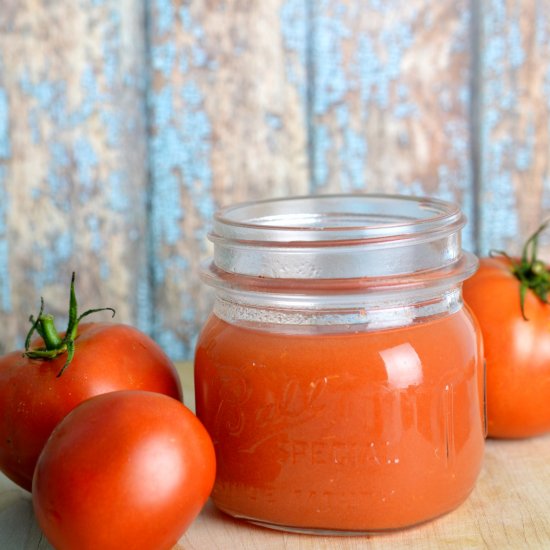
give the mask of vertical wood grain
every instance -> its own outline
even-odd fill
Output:
[[[91,0],[48,2],[7,0],[0,9],[0,209],[0,323],[7,329],[2,341],[6,349],[21,345],[28,323],[28,314],[36,313],[41,293],[52,312],[65,319],[71,270],[77,270],[77,292],[83,307],[111,305],[117,309],[119,320],[136,323],[146,329],[148,324],[150,303],[147,293],[145,238],[145,186],[144,33],[142,2],[138,0]]]
[[[550,180],[549,164],[550,140],[550,5],[547,1],[531,0],[482,0],[482,61],[481,66],[482,98],[482,139],[481,152],[482,174],[480,251],[485,254],[491,249],[506,249],[511,253],[519,252],[522,242],[550,212]],[[546,245],[548,260],[550,247]]]
[[[470,32],[470,3],[466,0],[404,0],[355,2],[320,0],[313,3],[312,56],[312,103],[311,107],[313,186],[317,192],[359,191],[432,195],[461,203],[470,218],[474,216],[473,187],[470,166],[470,128],[469,124],[471,63]],[[465,229],[465,245],[474,249],[473,222]]]
[[[154,336],[174,358],[191,357],[198,331],[211,305],[209,293],[199,281],[200,261],[208,255],[206,234],[214,212],[219,205],[265,197],[304,193],[308,188],[307,128],[305,113],[305,86],[306,10],[304,1],[265,0],[261,2],[238,0],[223,2],[177,2],[169,0],[154,0],[149,11],[150,75],[149,109],[151,122],[149,143],[151,186],[152,275],[154,286]]]
[[[29,313],[35,312],[41,293],[54,313],[64,320],[70,271],[78,271],[78,291],[83,307],[111,305],[118,309],[118,318],[151,333],[174,359],[191,358],[197,333],[210,307],[211,293],[199,281],[199,266],[210,250],[206,235],[214,211],[223,204],[276,196],[355,191],[433,195],[459,202],[471,220],[464,233],[465,247],[485,253],[492,247],[517,252],[523,239],[550,213],[550,3],[546,0],[227,0],[220,2],[193,2],[186,0],[60,0],[56,2],[5,0],[0,4],[0,322],[5,329],[0,339],[0,352],[21,345]],[[550,239],[543,239],[545,256],[550,259]]]
[[[0,313],[0,322],[5,322],[5,316],[13,311],[11,292],[11,283],[9,271],[9,244],[8,237],[7,216],[9,205],[9,197],[7,191],[7,182],[8,164],[11,154],[11,146],[9,130],[9,108],[8,97],[3,68],[3,59],[0,57]],[[14,327],[7,324],[7,333],[0,338],[0,354],[4,353],[14,335]]]

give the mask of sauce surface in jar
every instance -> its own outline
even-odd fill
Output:
[[[482,461],[484,441],[480,403],[480,360],[475,329],[465,309],[453,315],[407,328],[352,334],[292,335],[236,327],[212,315],[199,341],[196,360],[197,412],[212,437],[217,450],[218,474],[212,498],[219,508],[235,516],[303,530],[378,531],[414,525],[452,510],[465,499],[474,486]]]

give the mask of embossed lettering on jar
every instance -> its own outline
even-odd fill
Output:
[[[477,258],[461,249],[461,230],[466,220],[456,205],[432,199],[369,195],[292,198],[242,204],[224,209],[215,216],[211,239],[214,244],[214,260],[203,271],[204,280],[215,289],[214,309],[198,340],[195,363],[196,407],[215,444],[218,472],[212,500],[225,513],[270,527],[308,532],[365,533],[403,528],[446,514],[465,500],[473,488],[481,466],[484,443],[484,399],[481,340],[477,326],[462,300],[461,283],[477,269]]]

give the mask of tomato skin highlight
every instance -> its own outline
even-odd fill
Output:
[[[520,283],[512,272],[512,261],[504,257],[481,258],[478,272],[463,283],[464,299],[473,311],[479,322],[483,336],[487,374],[487,404],[488,436],[496,438],[523,438],[539,435],[550,431],[550,305],[543,302],[529,289],[525,295],[524,311],[527,320],[523,319],[520,302]]]
[[[122,548],[136,550],[167,550],[172,548],[198,514],[209,496],[215,478],[215,455],[210,437],[196,416],[180,402],[161,394],[131,390],[113,392],[91,398],[78,406],[56,427],[39,458],[34,476],[32,496],[37,521],[50,543],[58,550],[113,550]]]
[[[50,360],[32,359],[25,357],[21,351],[13,352],[0,358],[0,465],[0,469],[17,484],[30,491],[34,468],[39,455],[46,441],[54,428],[77,404],[95,395],[117,390],[130,389],[154,391],[165,394],[177,399],[182,399],[182,392],[178,374],[172,362],[154,341],[136,328],[127,325],[106,323],[84,323],[79,326],[74,359],[61,376],[57,377],[66,360],[66,353]]]

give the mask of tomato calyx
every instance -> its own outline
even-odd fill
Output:
[[[28,318],[32,326],[27,334],[25,342],[25,351],[24,356],[34,359],[42,359],[46,360],[53,359],[65,353],[67,354],[67,359],[57,376],[60,377],[71,362],[75,353],[75,341],[77,337],[78,325],[83,318],[93,313],[107,310],[112,312],[113,318],[115,314],[115,309],[108,307],[102,308],[90,309],[79,315],[74,285],[75,281],[75,272],[73,272],[71,278],[68,326],[62,338],[55,327],[54,317],[49,314],[44,314],[44,300],[41,296],[41,303],[39,312],[36,318],[32,315]],[[31,340],[35,331],[42,337],[45,346],[31,349]]]
[[[525,314],[525,298],[528,290],[532,290],[535,295],[544,303],[549,303],[548,299],[548,295],[550,291],[550,271],[544,262],[537,258],[538,250],[538,241],[540,234],[550,225],[550,220],[547,220],[528,238],[523,247],[521,259],[517,260],[511,257],[505,251],[491,251],[491,256],[500,255],[508,259],[512,266],[512,273],[517,278],[520,283],[520,306],[523,319],[527,321],[528,319]]]

